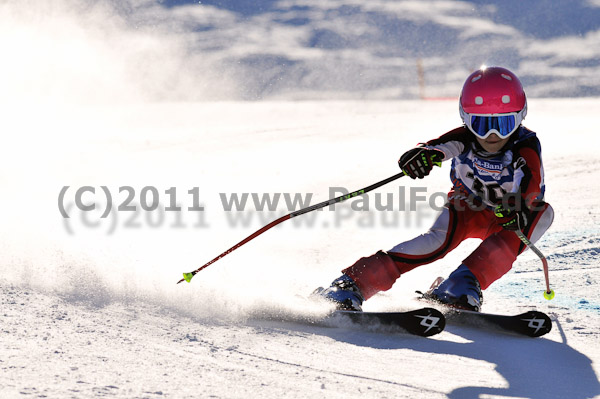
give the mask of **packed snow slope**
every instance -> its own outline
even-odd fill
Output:
[[[396,173],[398,155],[418,142],[437,136],[460,124],[455,101],[206,103],[102,106],[50,106],[25,109],[7,104],[3,115],[0,182],[3,188],[0,275],[0,397],[241,398],[252,396],[264,398],[589,398],[600,397],[600,307],[598,254],[600,250],[599,157],[596,149],[599,99],[531,99],[526,125],[540,134],[546,171],[547,199],[557,212],[553,226],[538,244],[549,260],[551,282],[557,297],[550,302],[543,298],[544,279],[539,259],[528,251],[519,257],[512,270],[485,292],[484,310],[511,314],[534,308],[552,314],[555,326],[549,335],[535,340],[449,325],[443,333],[428,339],[387,331],[351,327],[329,328],[262,320],[268,316],[327,311],[303,300],[315,287],[327,284],[356,259],[427,230],[449,185],[447,164],[422,181],[398,180],[363,198],[287,221],[205,269],[188,284],[175,285],[183,272],[195,269],[281,214],[300,207],[285,203],[285,197],[313,204],[325,200],[335,191],[359,189]],[[419,306],[413,291],[426,289],[436,276],[447,276],[476,245],[476,240],[465,243],[443,260],[404,275],[392,289],[366,302],[365,310],[402,310]],[[112,194],[113,209],[103,218],[108,201],[105,190]],[[152,211],[156,194],[159,207]]]
[[[456,1],[310,0],[258,1],[100,0],[8,0],[0,2],[0,160],[1,214],[0,301],[0,397],[239,398],[308,398],[591,398],[600,397],[600,307],[598,255],[600,251],[598,144],[600,2],[593,0],[526,2]],[[557,212],[554,224],[538,245],[548,258],[555,300],[545,301],[542,267],[536,255],[524,252],[508,275],[485,291],[485,311],[515,313],[534,307],[553,315],[554,330],[542,339],[526,339],[453,326],[429,340],[370,328],[326,328],[264,319],[326,312],[328,308],[303,301],[314,288],[327,284],[356,259],[426,231],[449,189],[448,164],[418,183],[402,178],[365,197],[289,220],[208,267],[186,285],[175,282],[280,215],[377,182],[398,172],[396,159],[417,143],[437,136],[460,124],[455,99],[467,74],[483,63],[506,65],[522,77],[530,101],[526,125],[540,134],[546,171],[547,199]],[[439,262],[404,275],[391,290],[367,301],[365,310],[402,310],[417,307],[414,291],[427,289],[436,276],[447,276],[478,243],[470,240]],[[453,97],[452,101],[419,101],[431,97]]]

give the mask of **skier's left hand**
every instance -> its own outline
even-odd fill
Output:
[[[504,228],[511,231],[522,230],[527,227],[530,217],[530,212],[523,200],[516,202],[513,200],[507,203],[503,202],[503,204],[497,205],[495,209],[495,215],[497,218],[497,222]]]

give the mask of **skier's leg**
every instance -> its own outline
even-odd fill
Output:
[[[477,249],[462,262],[465,264],[477,279],[482,289],[486,289],[491,284],[508,272],[511,268],[518,255],[524,251],[526,247],[520,240],[513,231],[503,230],[491,235],[483,241]],[[532,213],[533,218],[532,222],[523,231],[526,236],[534,243],[539,240],[552,223],[554,215],[553,209],[549,204],[545,203],[539,208],[542,208]]]
[[[314,293],[336,303],[339,309],[360,310],[363,300],[368,299],[378,292],[388,290],[399,277],[403,273],[421,264],[428,263],[445,255],[444,254],[459,243],[453,244],[453,238],[457,225],[457,211],[452,207],[444,209],[428,232],[409,241],[398,245],[388,252],[380,251],[370,256],[361,258],[351,266],[343,270],[342,276],[333,281],[330,287],[317,289]],[[407,262],[403,261],[403,257],[407,257]],[[447,246],[450,249],[444,250]],[[395,261],[396,256],[399,260]]]
[[[370,256],[359,259],[356,263],[342,271],[347,276],[353,280],[365,299],[368,299],[378,292],[388,290],[401,275],[419,266],[433,262],[443,257],[461,243],[468,233],[474,213],[468,209],[458,211],[451,205],[441,212],[434,224],[426,233],[398,245],[386,252],[380,251]]]
[[[481,291],[509,271],[518,254],[522,252],[524,248],[521,242],[512,231],[505,230],[496,224],[493,224],[485,235],[478,237],[484,239],[481,245],[445,280],[438,286],[428,292],[425,296],[456,307],[479,311],[483,300]],[[553,215],[552,207],[544,203],[538,211],[533,213],[533,221],[525,231],[525,234],[533,240],[539,239],[552,223]],[[488,210],[482,211],[482,215],[489,214]],[[494,220],[493,216],[489,215],[489,220]]]

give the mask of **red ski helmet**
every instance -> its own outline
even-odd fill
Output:
[[[500,67],[484,67],[474,72],[466,79],[461,92],[459,104],[460,115],[467,127],[477,136],[481,138],[487,138],[490,134],[494,133],[503,138],[510,136],[519,126],[526,115],[527,109],[526,97],[522,86],[517,76],[507,69]]]

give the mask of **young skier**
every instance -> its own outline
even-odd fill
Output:
[[[403,154],[398,162],[402,171],[413,179],[427,177],[435,163],[452,160],[450,176],[453,186],[448,195],[448,202],[429,231],[411,240],[399,244],[388,251],[379,251],[358,261],[342,271],[342,276],[334,280],[329,288],[318,288],[314,293],[336,303],[339,309],[360,310],[363,302],[379,292],[388,290],[401,275],[415,268],[441,259],[467,238],[481,238],[482,242],[445,281],[425,295],[429,298],[456,307],[479,311],[482,303],[482,291],[509,271],[517,257],[526,248],[514,231],[521,230],[534,244],[552,224],[554,212],[549,204],[544,202],[544,177],[540,144],[535,133],[520,125],[527,112],[526,97],[519,79],[509,70],[499,67],[487,67],[472,73],[465,82],[459,99],[459,109],[464,125],[416,147]]]

